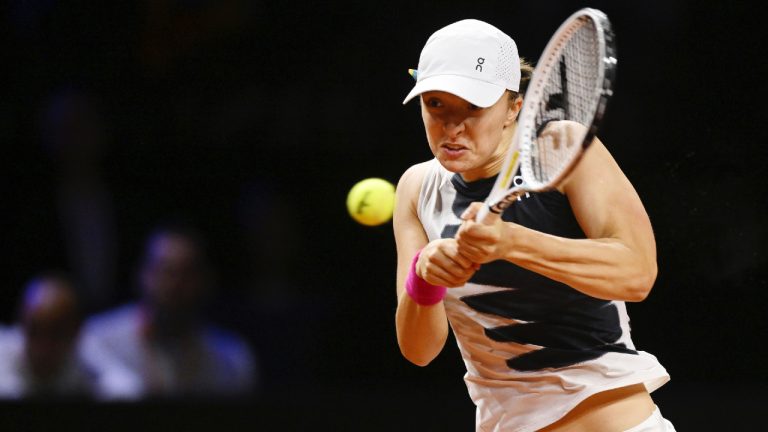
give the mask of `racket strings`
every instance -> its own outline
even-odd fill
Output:
[[[527,161],[530,165],[528,170],[538,184],[549,184],[560,175],[580,152],[585,130],[566,127],[548,128],[548,123],[561,120],[570,120],[589,127],[596,107],[595,95],[600,85],[599,63],[601,59],[597,30],[592,20],[586,19],[574,32],[561,50],[559,58],[550,60],[554,63],[545,82],[535,118],[535,130],[541,131],[531,143],[531,152]]]

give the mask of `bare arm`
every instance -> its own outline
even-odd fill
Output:
[[[405,291],[405,282],[408,275],[413,257],[422,249],[417,267],[417,274],[431,284],[449,287],[461,286],[475,272],[470,261],[458,255],[458,246],[454,239],[442,239],[429,242],[417,215],[416,205],[426,165],[422,164],[412,167],[404,173],[398,184],[393,224],[397,249],[397,293],[396,330],[398,343],[403,356],[413,363],[424,367],[437,356],[444,346],[448,333],[448,322],[442,301],[429,307],[416,304]]]
[[[485,226],[468,220],[456,235],[462,253],[471,259],[483,263],[498,259],[504,259],[550,278],[564,283],[590,296],[608,300],[642,301],[650,292],[657,274],[655,241],[648,216],[635,190],[602,143],[596,140],[575,169],[559,188],[568,198],[575,216],[588,239],[567,239],[538,232],[513,223],[499,222],[492,226]],[[479,206],[475,202],[466,217],[471,219]]]

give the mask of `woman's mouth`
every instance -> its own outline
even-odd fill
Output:
[[[450,144],[443,144],[441,147],[445,155],[451,158],[455,158],[459,157],[464,154],[468,150],[465,146],[458,144],[454,144],[448,143]]]

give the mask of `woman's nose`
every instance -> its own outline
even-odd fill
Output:
[[[454,118],[449,118],[444,121],[443,126],[445,133],[451,136],[457,136],[461,134],[465,129],[464,119]]]

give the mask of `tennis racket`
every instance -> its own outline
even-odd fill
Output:
[[[498,177],[476,220],[490,225],[515,201],[528,192],[539,192],[554,188],[575,166],[594,139],[611,95],[617,62],[613,37],[607,16],[598,9],[584,8],[571,15],[558,29],[546,46],[534,71],[525,95],[516,130]]]

